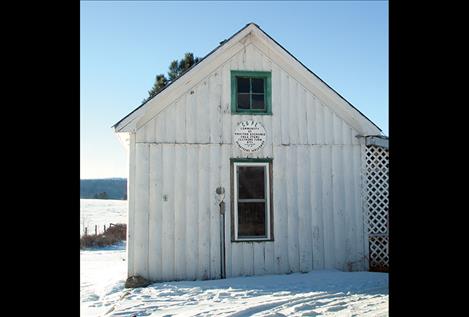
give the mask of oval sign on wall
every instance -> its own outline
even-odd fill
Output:
[[[242,150],[246,152],[254,152],[258,150],[265,144],[266,136],[266,132],[263,126],[258,122],[252,120],[248,120],[239,123],[234,133],[234,141],[238,146]]]

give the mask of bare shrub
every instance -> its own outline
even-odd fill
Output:
[[[115,224],[106,229],[106,231],[100,234],[94,235],[85,235],[80,238],[80,249],[88,248],[93,247],[101,247],[105,246],[112,245],[121,241],[126,241],[126,224]]]

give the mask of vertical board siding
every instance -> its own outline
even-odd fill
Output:
[[[238,276],[244,275],[244,268],[243,270],[244,263],[243,248],[242,248],[244,243],[230,243],[231,245],[231,265],[232,275],[233,277]]]
[[[135,200],[136,198],[135,193],[136,185],[135,187],[136,169],[136,134],[131,132],[129,139],[129,169],[128,192],[128,211],[127,220],[128,224],[127,237],[127,249],[126,251],[128,264],[127,265],[127,273],[128,277],[133,276],[135,273],[134,267],[135,259],[135,249],[134,244],[135,240],[134,236],[135,232]]]
[[[311,219],[312,208],[309,200],[310,178],[309,168],[310,164],[307,146],[299,146],[296,167],[297,171],[296,172],[298,184],[297,198],[298,200],[299,226],[298,230],[299,238],[300,266],[300,272],[308,272],[312,270],[312,258],[313,260],[312,247]]]
[[[306,100],[305,111],[306,112],[302,114],[305,115],[307,134],[307,144],[312,145],[317,144],[316,121],[316,111],[315,99],[312,95],[305,92]]]
[[[290,146],[286,151],[287,156],[286,159],[286,173],[287,171],[286,180],[287,206],[287,211],[288,249],[289,250],[288,257],[289,268],[291,272],[299,272],[299,256],[298,237],[298,200],[297,193],[298,193],[296,169],[296,159],[297,155],[295,146]]]
[[[263,243],[253,243],[254,267],[254,275],[261,275],[266,273],[265,268],[266,268],[265,263],[265,244]]]
[[[149,168],[149,144],[136,143],[136,180],[135,185],[136,189],[135,210],[135,223],[136,227],[134,233],[134,254],[135,258],[134,273],[143,276],[148,276],[148,218],[149,178],[148,172]]]
[[[354,270],[363,270],[365,267],[365,255],[364,244],[365,238],[364,234],[363,213],[362,201],[361,174],[361,149],[360,145],[353,145],[353,152],[352,156],[353,162],[353,178],[354,198],[355,196],[354,203],[355,203],[353,216],[355,221],[356,228],[355,232],[356,254],[356,262]]]
[[[347,270],[353,270],[356,266],[358,250],[357,245],[361,243],[357,240],[356,231],[357,226],[356,219],[354,216],[355,202],[356,197],[355,193],[353,169],[354,168],[353,151],[353,145],[348,145],[344,153],[345,163],[345,172],[346,182],[345,187],[346,207],[345,211],[347,234],[347,246],[346,244],[347,251],[348,265]]]
[[[274,260],[274,243],[272,242],[267,242],[263,244],[264,248],[264,265],[263,270],[264,274],[271,274],[275,273]]]
[[[332,112],[327,106],[323,106],[324,114],[324,118],[323,123],[325,132],[324,133],[324,144],[333,144],[334,140],[333,139],[333,127],[334,129],[332,117],[333,113]]]
[[[287,223],[287,211],[286,194],[284,186],[282,184],[286,184],[285,159],[285,152],[281,146],[275,146],[274,149],[273,174],[273,183],[279,185],[274,185],[273,189],[274,203],[273,201],[274,215],[274,233],[275,237],[274,252],[274,268],[276,273],[286,273],[288,270],[288,255],[287,236],[288,232]]]
[[[136,142],[140,142],[139,143],[145,142],[145,127],[144,127],[140,129],[135,133],[136,141]]]
[[[274,65],[272,67],[272,74],[271,78],[272,82],[272,140],[273,146],[282,144],[282,139],[281,134],[282,130],[281,120],[282,120],[281,93],[281,73],[279,68]]]
[[[209,181],[209,217],[208,221],[209,225],[210,255],[210,265],[209,278],[212,279],[220,278],[221,271],[220,268],[220,215],[216,191],[216,188],[220,186],[220,159],[221,149],[220,145],[210,145],[210,158]]]
[[[315,269],[364,269],[366,252],[361,195],[361,145],[356,137],[358,133],[324,103],[249,41],[240,51],[204,79],[187,87],[187,91],[131,135],[129,163],[129,234],[128,275],[139,274],[156,281],[214,279],[221,277],[220,236],[221,225],[225,227],[225,272],[227,277],[294,272],[306,272]],[[272,157],[273,227],[274,241],[262,242],[231,242],[231,193],[230,158],[261,158]],[[247,70],[272,71],[272,116],[231,115],[231,87],[230,70]],[[265,145],[257,153],[246,153],[232,143],[232,134],[239,122],[252,119],[260,122],[267,132]],[[218,186],[225,187],[225,224],[221,223],[218,201],[215,191]]]
[[[352,128],[345,123],[344,121],[339,119],[342,125],[342,130],[343,136],[342,134],[343,144],[347,145],[351,145],[352,143]]]
[[[186,245],[186,278],[192,280],[196,279],[196,274],[198,262],[197,252],[198,248],[198,217],[197,213],[198,209],[198,192],[193,188],[198,188],[198,161],[199,161],[197,148],[194,146],[187,146],[186,167],[187,178],[186,187],[186,238],[187,236]]]
[[[186,240],[185,231],[186,231],[185,224],[186,217],[185,212],[185,195],[186,173],[186,155],[187,151],[185,146],[176,146],[175,148],[174,193],[174,199],[175,247],[175,278],[179,280],[184,279],[186,270],[185,245]]]
[[[245,242],[243,243],[237,243],[241,246],[243,257],[243,265],[241,275],[245,276],[249,276],[254,274],[254,265],[253,242]]]
[[[343,142],[342,135],[343,137],[342,130],[342,121],[340,118],[339,119],[335,113],[332,113],[333,134],[333,143],[334,145],[338,145],[343,144]]]
[[[298,113],[298,83],[292,78],[288,75],[288,88],[289,92],[288,105],[287,110],[288,108],[288,117],[289,119],[287,123],[288,125],[286,131],[289,136],[289,144],[299,144],[299,136]]]
[[[290,111],[289,84],[289,77],[287,73],[281,71],[281,78],[280,87],[281,91],[280,95],[281,101],[281,107],[280,105],[281,111],[280,110],[281,118],[281,145],[287,145],[290,143],[289,132],[289,122],[290,124],[289,115]]]
[[[161,145],[151,144],[150,147],[150,161],[149,204],[149,253],[148,257],[149,275],[152,280],[157,280],[161,279],[162,253],[162,179],[162,156]]]
[[[209,237],[210,233],[209,228],[210,224],[209,219],[210,209],[208,196],[210,191],[208,190],[210,173],[209,147],[206,145],[200,145],[199,148],[198,175],[198,183],[197,192],[199,197],[198,202],[198,220],[195,224],[198,228],[198,264],[197,279],[201,279],[203,280],[208,279],[209,271],[210,252]]]
[[[298,94],[297,117],[297,123],[299,134],[299,143],[302,144],[308,144],[307,118],[307,113],[306,109],[308,105],[307,104],[307,95],[306,91],[303,87],[303,86],[298,85]]]
[[[176,137],[176,124],[175,126],[176,120],[176,107],[173,105],[172,107],[168,107],[163,111],[165,119],[166,124],[166,128],[165,137],[163,138],[164,142],[169,143],[175,143]]]
[[[246,243],[238,243],[240,242],[233,243],[229,242],[231,245],[231,258],[232,276],[242,276],[246,275],[247,266],[250,264],[245,262],[245,253]],[[239,157],[243,157],[242,151],[235,145],[231,143],[231,153],[230,157],[234,158]],[[236,116],[231,116],[232,124],[234,130],[239,122],[243,120],[243,116],[235,115]],[[231,173],[235,177],[234,171],[231,170],[234,167],[230,164],[230,187],[233,182],[231,178]],[[229,238],[230,242],[232,238],[231,226],[230,228],[226,228],[230,231]],[[231,187],[229,191],[233,191]],[[233,212],[234,208],[229,212]],[[237,67],[236,65],[231,67]],[[233,202],[234,205],[237,202]],[[232,219],[234,222],[234,217]],[[232,226],[234,227],[234,223]],[[231,206],[231,200],[230,203]]]
[[[174,105],[175,109],[176,131],[176,137],[175,142],[178,143],[185,143],[186,139],[186,109],[185,111],[186,104],[186,100],[187,96],[183,95],[177,102],[175,106]]]
[[[209,102],[208,104],[209,99],[208,94],[209,96],[209,90],[208,79],[206,79],[199,84],[195,92],[197,101],[196,108],[196,116],[198,125],[197,128],[197,143],[209,143],[210,125],[208,120],[210,111],[209,110]]]
[[[321,150],[322,196],[322,207],[324,223],[323,225],[324,237],[324,254],[325,268],[335,268],[335,239],[334,235],[335,231],[334,222],[333,206],[332,185],[331,162],[331,146],[321,146]]]
[[[212,144],[218,144],[222,142],[222,124],[221,126],[222,115],[221,110],[222,106],[221,93],[221,76],[218,70],[214,74],[209,77],[208,84],[208,112],[209,138],[208,142]]]
[[[221,167],[220,171],[221,185],[225,190],[224,198],[225,206],[225,215],[224,219],[225,233],[224,240],[225,238],[225,257],[226,277],[230,277],[234,276],[232,272],[232,254],[231,233],[231,203],[230,180],[230,163],[229,159],[231,152],[231,145],[225,144],[221,146],[221,156],[220,163]]]
[[[162,211],[163,215],[162,219],[163,231],[163,237],[162,242],[163,246],[162,251],[162,276],[163,280],[174,279],[175,265],[175,247],[174,219],[175,215],[174,210],[174,203],[176,198],[174,194],[174,152],[174,145],[170,144],[163,144],[163,205]]]
[[[357,134],[358,136],[359,134],[355,129],[351,128],[352,132],[352,144],[355,145],[360,145],[359,140],[359,138],[357,138]]]
[[[325,129],[324,125],[325,121],[324,108],[321,104],[319,100],[315,97],[314,99],[314,103],[316,112],[316,121],[314,122],[316,135],[316,144],[324,144],[325,142]],[[310,124],[314,124],[311,121]]]
[[[309,160],[310,164],[310,205],[312,209],[311,225],[312,227],[312,243],[313,269],[325,269],[324,256],[324,234],[323,201],[322,169],[321,150],[321,146],[314,146],[310,148],[310,156]]]
[[[196,143],[197,127],[197,108],[196,101],[195,88],[189,90],[189,91],[186,95],[186,143]]]
[[[342,157],[342,146],[332,146],[332,169],[333,215],[333,224],[335,231],[335,241],[336,263],[336,269],[344,269],[345,261],[345,232],[344,203],[345,205],[344,196],[343,162]]]
[[[230,77],[230,64],[228,63],[223,66],[221,70],[222,86],[222,93],[221,97],[222,103],[222,140],[224,144],[231,144],[232,133],[231,124],[231,91],[230,86],[231,88]]]

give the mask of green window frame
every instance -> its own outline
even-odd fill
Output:
[[[262,115],[272,115],[271,88],[271,72],[259,71],[247,71],[231,70],[231,104],[232,114],[239,114]],[[249,99],[250,109],[242,109],[238,108],[238,78],[245,78],[250,79],[249,95]],[[264,87],[264,109],[252,109],[252,95],[255,95],[252,90],[252,79],[263,79]]]

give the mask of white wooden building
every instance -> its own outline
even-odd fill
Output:
[[[216,48],[179,78],[166,87],[152,99],[133,111],[114,126],[115,131],[128,148],[129,158],[128,276],[138,275],[154,281],[209,279],[247,275],[305,272],[318,269],[368,270],[369,247],[362,175],[366,140],[383,140],[380,129],[256,25],[251,22]]]

